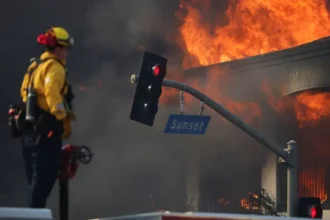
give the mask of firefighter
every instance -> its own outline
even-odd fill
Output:
[[[62,141],[71,137],[71,121],[75,119],[71,104],[73,97],[70,84],[66,81],[66,63],[69,52],[73,45],[73,39],[65,29],[61,27],[52,27],[43,34],[39,35],[37,42],[44,46],[45,50],[38,59],[33,59],[24,77],[20,91],[24,107],[24,126],[20,126],[22,131],[21,137],[23,149],[23,154],[27,179],[29,188],[29,207],[34,208],[44,208],[46,205],[46,201],[51,192],[60,168]]]

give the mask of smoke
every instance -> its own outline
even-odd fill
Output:
[[[208,134],[204,137],[171,136],[163,134],[163,129],[169,113],[177,112],[177,107],[167,107],[163,106],[157,116],[156,125],[151,129],[135,123],[128,119],[134,87],[128,84],[129,73],[139,71],[142,53],[139,49],[141,45],[154,52],[164,55],[168,54],[167,47],[174,41],[169,39],[168,33],[173,33],[174,22],[169,19],[169,11],[175,8],[159,1],[150,1],[146,0],[137,2],[129,1],[121,1],[101,2],[95,5],[87,14],[87,33],[84,40],[94,57],[98,58],[94,65],[93,74],[84,83],[92,84],[101,81],[104,85],[96,89],[87,91],[79,96],[76,103],[78,118],[74,142],[86,144],[92,148],[96,155],[92,164],[86,167],[82,167],[77,179],[73,181],[73,194],[78,196],[71,196],[73,207],[72,213],[76,218],[115,215],[139,212],[149,212],[154,211],[149,196],[149,192],[153,194],[156,204],[160,208],[174,210],[179,208],[184,201],[183,172],[188,161],[192,158],[196,150],[201,156],[201,162],[205,164],[201,170],[201,176],[206,175],[210,172],[217,173],[223,181],[225,187],[244,188],[237,191],[246,193],[248,189],[242,187],[239,180],[246,178],[242,173],[260,165],[260,161],[256,160],[252,165],[246,166],[256,156],[243,153],[252,142],[246,135],[239,132],[235,127],[217,120],[218,115],[213,115],[214,119],[210,126]],[[84,207],[89,207],[87,212],[76,212]],[[259,152],[253,147],[252,152]]]
[[[65,3],[66,8],[50,2],[42,3],[49,11],[38,11],[36,16],[45,16],[43,21],[34,17],[37,24],[28,34],[30,38],[23,43],[30,44],[38,33],[52,24],[67,26],[77,37],[77,49],[73,50],[69,66],[72,80],[76,86],[76,94],[75,107],[78,119],[74,126],[74,135],[69,143],[82,144],[89,146],[96,155],[89,166],[81,166],[77,176],[70,184],[71,219],[82,219],[131,213],[156,211],[149,198],[150,192],[158,208],[176,210],[185,202],[183,174],[186,164],[192,160],[194,154],[198,152],[202,164],[201,175],[206,176],[211,173],[217,177],[208,182],[215,194],[231,192],[238,197],[250,190],[258,181],[241,186],[243,182],[252,175],[257,175],[262,152],[254,141],[229,123],[219,120],[219,116],[207,110],[204,114],[212,114],[212,120],[206,136],[202,137],[165,135],[163,131],[168,115],[178,111],[178,105],[161,107],[154,128],[149,128],[129,120],[130,109],[135,87],[129,84],[130,73],[139,71],[142,55],[141,47],[169,58],[170,67],[177,63],[175,40],[178,24],[174,15],[180,1],[144,0],[125,0],[99,1],[80,1],[79,6]],[[1,191],[1,203],[5,205],[25,205],[23,165],[19,153],[13,150],[9,153],[11,160],[20,161],[3,185],[6,189],[9,184],[13,187],[10,196]],[[58,191],[56,185],[48,204],[57,215]],[[31,55],[26,52],[19,63],[24,63]],[[79,91],[80,84],[86,86],[86,91]],[[20,81],[20,74],[10,79]],[[2,165],[15,163],[4,160]],[[188,112],[198,112],[198,106]],[[63,13],[59,17],[57,11],[61,9]],[[227,190],[218,190],[219,186]],[[18,90],[16,86],[12,91]]]
[[[130,109],[135,87],[129,84],[130,73],[139,71],[142,55],[141,46],[155,53],[165,54],[168,34],[173,30],[171,19],[165,18],[170,14],[169,11],[173,5],[165,4],[161,1],[109,1],[99,2],[91,7],[86,14],[86,25],[85,34],[81,40],[88,49],[90,60],[93,64],[91,70],[93,74],[84,74],[87,78],[79,80],[81,84],[87,85],[87,91],[78,93],[75,104],[78,120],[75,126],[75,133],[73,139],[69,142],[85,144],[91,147],[95,154],[92,164],[81,168],[77,178],[71,183],[72,218],[77,219],[141,212],[150,212],[155,210],[149,198],[151,192],[157,207],[169,209],[179,207],[184,202],[182,183],[182,175],[185,146],[189,146],[193,142],[187,141],[179,143],[178,138],[165,136],[162,131],[169,112],[166,108],[158,114],[157,123],[152,129],[133,122],[129,120]],[[99,82],[103,83],[98,87],[93,87]],[[81,74],[74,70],[73,75]],[[87,211],[84,207],[88,207]]]

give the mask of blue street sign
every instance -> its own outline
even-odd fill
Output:
[[[164,131],[164,133],[179,134],[189,134],[200,135],[204,135],[208,126],[211,116],[186,115],[177,115],[171,114],[173,115],[170,115]]]

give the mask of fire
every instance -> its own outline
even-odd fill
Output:
[[[207,95],[215,101],[223,105],[233,113],[238,115],[247,123],[253,122],[255,120],[261,119],[262,113],[260,108],[257,103],[251,102],[242,102],[234,101],[230,98],[222,94],[222,89],[219,85],[219,78],[223,80],[225,79],[220,76],[224,76],[224,72],[218,68],[215,67],[210,69],[209,73],[207,76],[206,83],[202,84],[198,78],[193,79],[189,79],[188,84],[193,87],[196,88]],[[174,100],[179,100],[179,91],[172,89],[165,89],[161,97],[161,102],[166,104]],[[184,100],[188,105],[192,104],[195,98],[189,95],[185,95]],[[179,76],[174,76],[177,78]]]
[[[281,113],[285,111],[288,107],[288,103],[284,102],[282,95],[283,91],[280,91],[276,90],[273,88],[268,80],[264,80],[262,86],[262,91],[265,95],[267,98],[268,104],[279,113]],[[283,88],[280,90],[284,90],[284,88]]]
[[[177,15],[182,22],[179,31],[178,43],[184,53],[183,64],[184,69],[214,64],[272,52],[289,48],[310,42],[330,35],[330,17],[327,8],[326,0],[321,0],[317,1],[313,0],[296,1],[278,0],[230,0],[227,10],[222,15],[221,12],[215,15],[211,13],[215,11],[213,5],[216,1],[204,0],[206,1],[194,0],[187,1],[181,0],[180,9]],[[229,98],[223,96],[221,92],[215,85],[222,79],[221,75],[223,71],[217,71],[217,73],[208,73],[212,79],[207,81],[207,85],[201,91],[207,91],[215,100],[219,101],[236,114],[241,116],[247,113],[251,114],[248,120],[261,116],[261,112],[257,103],[248,103],[236,102]],[[302,124],[307,121],[316,120],[328,113],[315,101],[308,112],[297,112],[297,118]],[[285,104],[272,98],[272,94],[264,87],[262,89],[267,96],[271,105],[279,112],[283,110]],[[303,100],[300,96],[296,102]],[[316,113],[315,110],[320,111],[321,108],[323,112]],[[318,100],[323,100],[319,96]],[[313,109],[314,113],[310,114]]]
[[[295,97],[294,106],[294,110],[296,114],[297,121],[299,122],[299,127],[302,127],[306,125],[312,124],[316,124],[320,119],[325,118],[330,116],[330,93],[314,93],[307,91],[300,94],[299,94]]]
[[[325,184],[326,174],[328,171],[329,165],[328,160],[321,161],[316,159],[317,160],[312,161],[308,161],[308,166],[304,165],[301,169],[299,176],[299,185],[300,183],[299,192],[299,196],[309,196],[318,197],[320,198],[322,203],[326,201],[327,201],[328,197]]]
[[[330,18],[326,0],[309,0],[299,1],[277,0],[229,0],[229,6],[222,17],[220,12],[214,15],[213,3],[221,1],[206,0],[202,1],[194,0],[187,1],[181,0],[180,9],[177,15],[182,22],[179,31],[177,42],[184,54],[183,65],[184,69],[210,65],[290,48],[316,40],[330,35]],[[300,127],[318,122],[322,118],[330,116],[330,93],[322,93],[314,94],[307,91],[296,96],[289,107],[294,109]],[[250,119],[262,115],[257,103],[247,103],[237,102],[224,95],[218,85],[224,78],[225,71],[221,70],[208,72],[206,85],[200,86],[197,82],[192,84],[217,101],[225,105],[229,110],[242,117],[244,113],[249,113]],[[281,95],[276,94],[268,82],[264,82],[261,89],[268,99],[269,104],[279,113],[288,107],[283,101]],[[300,192],[304,194],[312,194],[327,199],[327,195],[324,191],[324,186],[315,184],[316,179],[310,174],[308,178],[306,176],[309,171],[304,170],[300,177],[301,182],[307,189],[316,186],[313,192]],[[319,171],[317,182],[324,182],[323,171]],[[247,201],[243,199],[240,204],[244,207],[250,207]]]
[[[183,24],[180,29],[180,35],[179,44],[185,53],[184,64],[186,68],[209,65],[241,58],[258,55],[279,50],[285,49],[313,41],[320,38],[330,35],[330,19],[325,0],[321,0],[317,1],[313,0],[295,1],[279,0],[248,0],[230,1],[229,6],[226,12],[226,16],[229,21],[224,25],[214,27],[214,24],[205,24],[203,15],[211,12],[207,11],[210,7],[211,1],[182,1],[180,6],[181,11],[186,10],[186,15],[182,16]],[[213,21],[218,24],[223,18],[216,16]],[[201,5],[204,6],[200,11]]]
[[[257,194],[253,193],[249,193],[249,198],[242,198],[240,201],[240,206],[245,209],[252,210],[259,210],[261,209],[261,205],[259,200],[259,196]]]

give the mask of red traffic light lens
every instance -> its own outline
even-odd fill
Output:
[[[160,68],[159,65],[156,65],[152,67],[153,72],[154,76],[158,76],[160,72]]]
[[[310,210],[310,214],[311,218],[316,218],[317,216],[317,212],[318,212],[316,208],[317,207],[312,207]]]

